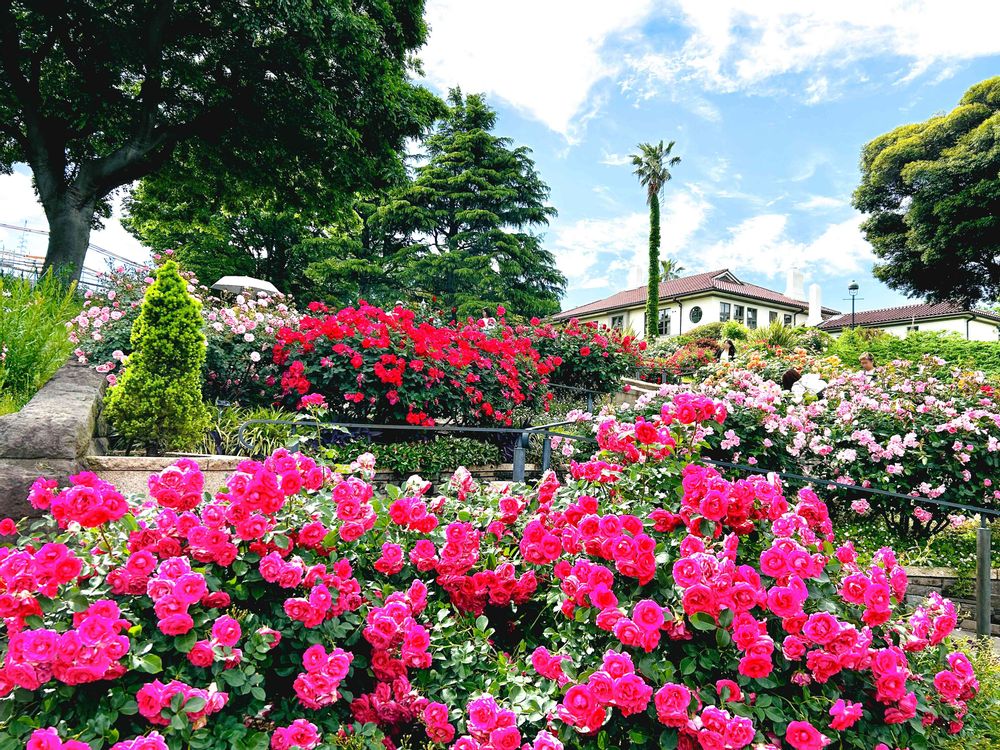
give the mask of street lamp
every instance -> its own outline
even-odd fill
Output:
[[[855,328],[855,303],[859,289],[859,285],[856,280],[852,280],[847,288],[850,296],[851,306],[851,328]]]

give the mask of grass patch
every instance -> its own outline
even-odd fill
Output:
[[[82,309],[75,293],[75,286],[65,287],[48,273],[37,281],[0,276],[0,414],[19,410],[68,358],[73,349],[68,337],[66,323]]]

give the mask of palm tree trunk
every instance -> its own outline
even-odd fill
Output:
[[[652,195],[649,202],[650,210],[649,259],[648,284],[646,311],[646,340],[652,343],[658,335],[658,309],[660,274],[659,248],[660,242],[660,211],[658,195]]]

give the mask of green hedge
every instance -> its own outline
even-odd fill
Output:
[[[980,370],[991,376],[1000,377],[1000,342],[968,341],[958,334],[920,331],[912,332],[903,339],[880,331],[876,332],[858,329],[845,331],[828,349],[828,353],[837,355],[849,366],[853,366],[861,352],[870,351],[879,365],[894,359],[904,359],[915,361],[928,354],[943,358],[950,364]]]

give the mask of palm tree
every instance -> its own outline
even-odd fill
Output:
[[[663,186],[671,179],[670,169],[680,162],[680,157],[671,156],[674,140],[665,145],[661,140],[658,144],[642,143],[638,144],[639,152],[631,155],[634,173],[638,178],[641,186],[646,187],[650,216],[649,251],[649,271],[646,313],[646,339],[653,342],[658,334],[658,308],[660,273],[659,249],[660,241],[660,197]]]
[[[674,259],[666,259],[660,261],[660,272],[659,276],[661,281],[666,281],[680,278],[681,273],[687,269]]]

